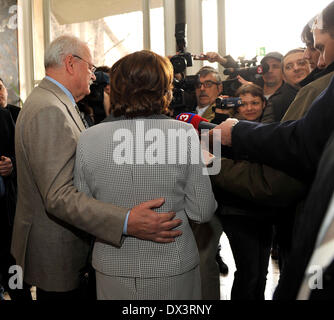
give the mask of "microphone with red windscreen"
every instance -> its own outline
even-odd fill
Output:
[[[180,113],[176,118],[176,120],[192,124],[194,128],[198,130],[207,129],[211,130],[212,129],[216,127],[218,125],[209,122],[205,119],[198,115],[193,113]]]

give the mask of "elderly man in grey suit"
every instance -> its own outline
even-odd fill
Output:
[[[86,262],[89,249],[86,232],[118,247],[122,246],[124,233],[139,238],[163,243],[171,242],[182,233],[173,229],[182,223],[179,219],[174,219],[176,213],[170,212],[157,215],[153,209],[160,206],[165,202],[162,198],[149,201],[137,205],[132,208],[122,208],[109,203],[100,202],[77,191],[73,184],[73,173],[77,141],[81,132],[86,130],[75,103],[90,93],[90,84],[95,78],[91,54],[87,45],[75,37],[66,35],[53,40],[45,54],[45,63],[46,76],[32,92],[25,103],[17,121],[15,143],[17,159],[18,185],[18,199],[11,249],[18,265],[22,267],[25,282],[37,286],[37,299],[62,299],[79,298],[79,274]]]

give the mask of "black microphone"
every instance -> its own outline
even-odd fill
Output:
[[[208,129],[210,130],[216,127],[218,125],[209,122],[205,119],[196,114],[192,113],[180,113],[176,118],[176,120],[192,124],[195,129],[199,130]]]
[[[269,65],[266,63],[265,63],[258,65],[259,66],[240,68],[228,68],[223,71],[224,75],[230,75],[234,76],[239,75],[243,77],[246,77],[252,75],[259,74],[263,74],[269,71]]]

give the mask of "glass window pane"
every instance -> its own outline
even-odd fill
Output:
[[[19,68],[18,61],[18,21],[17,17],[18,11],[17,0],[9,0],[7,1],[3,1],[0,5],[0,37],[1,41],[0,52],[0,76],[6,86],[8,93],[8,103],[19,105],[19,91],[18,68]]]
[[[328,5],[332,1],[328,0],[307,1],[303,0],[283,0],[279,1],[257,0],[250,1],[238,0],[226,0],[226,52],[236,59],[240,56],[244,56],[248,59],[254,58],[261,47],[265,48],[265,52],[278,51],[284,54],[290,50],[298,47],[303,46],[300,36],[303,28],[310,19]]]
[[[163,56],[165,55],[165,51],[164,22],[164,14],[163,1],[161,0],[157,0],[155,2],[154,0],[154,5],[153,9],[151,3],[150,16],[150,28],[151,46],[151,50]]]
[[[56,18],[52,15],[51,28],[51,41],[62,34],[72,34],[87,42],[92,52],[94,64],[97,66],[105,65],[110,66],[119,59],[125,55],[132,52],[143,49],[143,15],[142,11],[133,11],[115,15],[92,21],[62,25],[57,22]],[[141,6],[142,0],[136,0]]]
[[[217,21],[217,0],[202,0],[202,8],[203,42],[203,49],[204,53],[209,52],[218,52],[218,41],[217,36],[218,32]],[[218,63],[211,63],[207,61],[204,61],[204,65],[208,65],[218,69]]]
[[[44,40],[43,17],[43,0],[33,0],[33,22],[32,26],[33,30],[33,36],[34,58],[34,71],[35,79],[41,79],[45,76],[44,62],[43,64],[44,58]]]

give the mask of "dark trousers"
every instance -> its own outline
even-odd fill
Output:
[[[39,288],[36,288],[36,297],[37,301],[45,301],[64,300],[78,300],[82,299],[82,295],[80,290],[78,289],[66,292],[57,292],[45,291]]]
[[[89,265],[84,275],[81,276],[81,285],[76,289],[71,291],[63,292],[58,292],[46,291],[41,289],[37,287],[36,290],[36,299],[39,301],[62,300],[89,300],[93,301],[97,299],[96,296],[96,284],[95,271],[91,265]]]
[[[272,223],[260,220],[252,217],[239,215],[222,215],[222,222],[225,232],[228,238],[235,262],[236,268],[237,269],[234,275],[234,280],[231,295],[231,300],[264,300],[264,294],[266,283],[266,278],[270,254],[272,235]]]
[[[9,286],[9,281],[12,274],[9,274],[9,267],[16,265],[16,261],[10,252],[10,248],[12,231],[12,227],[9,222],[7,217],[7,212],[3,212],[0,205],[0,265],[0,284],[9,295],[12,301],[31,301],[32,299],[30,290],[30,286],[23,282],[23,289],[11,289]]]

